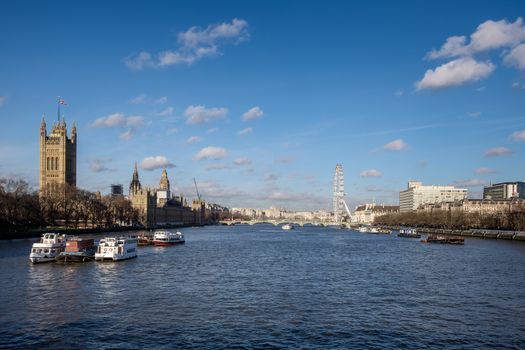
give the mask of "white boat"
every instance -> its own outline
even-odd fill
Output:
[[[66,235],[55,233],[44,233],[39,242],[33,244],[29,258],[32,263],[41,263],[55,261],[55,259],[59,254],[65,250],[66,244]]]
[[[180,232],[161,231],[157,231],[154,233],[153,244],[156,246],[167,246],[186,243],[183,234]]]
[[[358,228],[358,231],[362,233],[366,233],[368,232],[368,228],[366,226],[362,226]]]
[[[107,237],[100,240],[97,250],[95,254],[95,260],[98,261],[111,260],[115,261],[129,259],[137,257],[137,239],[129,237]]]
[[[282,227],[283,230],[289,230],[294,229],[294,226],[291,224],[284,224]]]

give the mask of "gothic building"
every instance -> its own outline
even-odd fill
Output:
[[[76,125],[74,124],[71,130],[70,137],[68,137],[66,123],[64,119],[53,123],[50,134],[48,136],[45,120],[42,118],[40,129],[40,190],[41,194],[45,194],[54,191],[61,186],[67,184],[72,186],[76,186],[76,164],[77,136]]]
[[[164,167],[161,177],[158,188],[153,188],[142,186],[139,179],[139,175],[136,162],[135,165],[129,189],[129,198],[134,208],[138,209],[140,223],[146,227],[165,225],[176,225],[201,224],[201,212],[195,208],[190,208],[187,204],[182,195],[178,196],[172,196],[167,171]]]

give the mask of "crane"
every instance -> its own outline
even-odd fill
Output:
[[[199,201],[201,201],[201,197],[199,193],[197,185],[196,180],[197,179],[193,178],[194,183],[197,195]]]

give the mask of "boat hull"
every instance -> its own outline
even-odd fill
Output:
[[[82,253],[69,253],[65,252],[60,254],[55,258],[55,261],[65,263],[71,262],[80,263],[94,260],[95,256],[94,254]]]
[[[107,261],[119,261],[126,260],[130,259],[137,258],[137,255],[131,256],[122,256],[118,255],[112,256],[99,256],[95,255],[95,260],[98,261],[102,262]]]
[[[29,259],[33,264],[46,263],[55,261],[55,256],[49,256],[45,255],[47,256],[30,256]]]
[[[155,246],[171,246],[175,245],[184,244],[185,242],[184,240],[176,241],[167,241],[169,242],[163,241],[155,241],[154,239],[153,244]]]
[[[400,237],[409,238],[421,238],[421,235],[419,234],[410,234],[404,233],[400,233],[396,236]]]

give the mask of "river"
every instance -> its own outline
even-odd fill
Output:
[[[467,238],[464,246],[424,244],[415,239],[399,238],[394,235],[370,235],[340,229],[307,227],[286,231],[269,225],[241,226],[218,226],[182,229],[186,239],[186,245],[167,247],[140,247],[139,258],[115,263],[50,264],[30,265],[28,256],[31,245],[36,239],[0,241],[0,348],[80,348],[161,349],[184,348],[286,348],[405,349],[525,349],[525,243]]]

